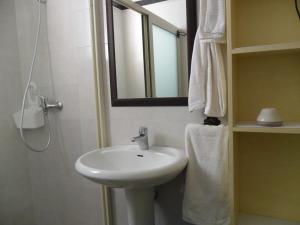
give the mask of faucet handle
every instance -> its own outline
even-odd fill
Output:
[[[140,127],[139,130],[139,135],[143,135],[144,136],[148,135],[148,128],[146,127]]]

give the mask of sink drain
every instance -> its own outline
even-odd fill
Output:
[[[140,154],[136,155],[139,157],[144,157],[144,155]]]

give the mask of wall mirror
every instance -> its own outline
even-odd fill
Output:
[[[110,73],[112,106],[182,106],[187,105],[188,85],[190,64],[194,40],[197,27],[197,23],[196,0],[107,0],[107,29],[109,53],[109,63]]]

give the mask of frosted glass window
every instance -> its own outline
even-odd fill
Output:
[[[152,27],[153,31],[153,45],[154,67],[155,91],[156,97],[178,97],[178,79],[177,56],[177,37],[172,33],[157,26],[153,25]]]

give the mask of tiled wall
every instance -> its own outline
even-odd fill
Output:
[[[187,107],[111,107],[110,100],[109,79],[109,75],[107,71],[106,75],[107,83],[106,95],[107,93],[108,122],[109,126],[110,144],[114,145],[127,144],[131,144],[131,138],[137,135],[140,126],[145,126],[149,128],[149,139],[150,145],[155,145],[176,147],[182,149],[184,152],[184,132],[186,124],[191,123],[203,123],[203,115],[199,112],[189,113]],[[158,198],[156,202],[156,225],[188,225],[181,218],[181,210],[183,176],[180,176],[172,182],[168,184],[158,187]],[[126,202],[123,190],[114,189],[113,192],[113,205],[114,225],[127,225]],[[108,48],[107,39],[105,38],[104,45],[106,49]],[[108,69],[108,58],[106,53],[106,66]],[[104,20],[106,26],[106,17],[104,12]],[[106,4],[104,0],[102,4]],[[107,30],[105,26],[103,30]]]
[[[21,88],[21,81],[19,64],[17,34],[15,14],[14,2],[10,0],[1,0],[0,3],[0,225],[33,225],[33,210],[31,198],[31,193],[29,172],[28,163],[28,153],[21,141],[17,130],[12,119],[12,115],[19,107],[22,93]]]
[[[89,0],[47,0],[47,8],[42,5],[42,20],[41,39],[39,45],[37,63],[33,79],[38,85],[39,93],[63,102],[64,108],[62,112],[49,114],[52,133],[52,142],[50,147],[46,152],[39,154],[29,152],[29,162],[31,181],[34,218],[36,225],[101,225],[100,195],[98,186],[80,176],[75,172],[74,165],[76,159],[82,154],[95,148],[97,144],[96,115],[92,57]],[[28,67],[32,54],[33,40],[36,28],[37,6],[36,0],[15,0],[20,54],[20,60],[23,82],[28,78]],[[38,130],[28,133],[27,137],[32,145],[38,146],[46,142],[46,130]],[[48,34],[46,27],[46,16],[47,18]]]

